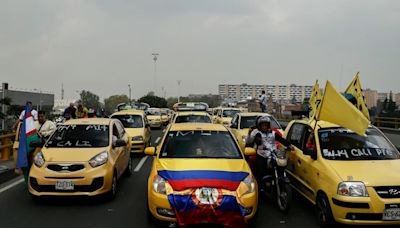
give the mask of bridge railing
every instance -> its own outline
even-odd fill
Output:
[[[15,138],[16,134],[17,133],[10,133],[8,134],[0,135],[0,154],[1,152],[0,160],[10,160],[13,147],[13,142]]]
[[[387,128],[400,129],[400,118],[388,117],[376,117],[373,122],[373,124],[379,128],[383,127]]]

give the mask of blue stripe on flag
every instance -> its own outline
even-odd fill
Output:
[[[249,174],[250,173],[244,172],[235,172],[221,171],[199,170],[191,170],[177,171],[162,170],[158,171],[158,175],[159,175],[166,180],[194,180],[198,179],[207,180],[224,180],[236,182],[239,182],[245,179]]]

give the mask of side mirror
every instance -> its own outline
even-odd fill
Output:
[[[127,142],[122,139],[118,139],[115,143],[115,146],[113,147],[120,147],[127,146]]]
[[[36,140],[38,141],[34,141],[30,142],[29,146],[33,148],[40,148],[44,146],[44,141],[40,140]]]
[[[304,148],[306,149],[302,152],[306,155],[309,156],[314,160],[317,160],[317,151],[313,150],[315,149],[309,148]]]
[[[145,154],[149,156],[154,156],[156,153],[156,147],[146,147],[144,151]]]
[[[244,154],[247,156],[251,156],[256,155],[256,150],[254,148],[250,147],[245,147]]]

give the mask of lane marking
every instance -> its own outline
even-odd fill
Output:
[[[148,157],[149,156],[146,156],[142,158],[139,163],[134,170],[134,172],[136,172],[140,171],[141,167],[142,167]]]
[[[0,190],[0,194],[20,184],[24,182],[24,179],[22,178],[16,181],[1,189]]]
[[[162,137],[158,137],[155,142],[155,144],[158,144],[161,138]]]
[[[165,127],[162,132],[164,133],[166,131]]]

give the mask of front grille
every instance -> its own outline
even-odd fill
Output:
[[[382,220],[383,214],[381,213],[347,213],[346,218],[346,219],[351,220],[355,220],[372,221],[380,221]]]
[[[38,192],[93,192],[99,189],[103,186],[104,182],[104,178],[100,177],[96,178],[93,180],[91,185],[76,185],[74,186],[74,190],[57,190],[55,189],[55,185],[39,185],[36,179],[37,178],[30,177],[30,184],[33,189]]]
[[[382,198],[400,198],[400,186],[381,186],[379,187],[374,187],[374,188],[378,195]]]
[[[46,167],[50,170],[57,172],[73,172],[81,170],[85,168],[86,167],[82,164],[50,164]]]

